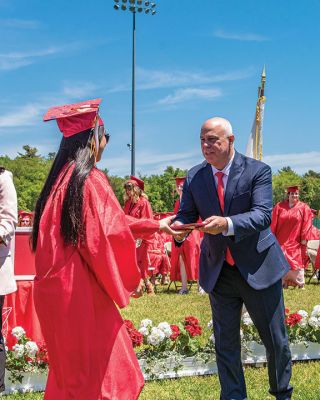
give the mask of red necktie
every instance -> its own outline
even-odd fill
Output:
[[[218,180],[217,190],[220,206],[223,215],[224,211],[224,189],[223,176],[226,175],[222,172],[218,172],[214,174],[217,176]],[[230,251],[228,247],[226,250],[226,254],[225,258],[226,262],[232,266],[235,264]]]

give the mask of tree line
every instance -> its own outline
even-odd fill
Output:
[[[34,211],[35,204],[56,154],[50,153],[45,157],[38,154],[38,149],[25,144],[23,152],[19,153],[14,159],[7,156],[0,156],[0,164],[13,173],[15,186],[17,191],[19,209],[27,211]],[[273,175],[273,202],[275,203],[284,199],[286,194],[286,186],[299,185],[300,189],[300,196],[301,200],[309,204],[312,209],[320,210],[320,173],[311,170],[300,176],[288,166],[281,169]],[[174,177],[186,175],[186,170],[169,166],[168,165],[162,174],[146,176],[140,174],[139,177],[145,181],[145,191],[149,198],[154,212],[172,211],[174,203],[177,197],[174,189],[175,185]],[[107,169],[101,170],[106,174],[118,200],[123,206],[123,184],[129,177],[121,177],[114,175],[109,175]]]

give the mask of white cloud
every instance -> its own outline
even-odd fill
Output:
[[[50,46],[46,48],[38,50],[33,50],[22,52],[18,52],[0,53],[0,70],[11,70],[21,68],[21,67],[35,63],[38,59],[59,54],[66,52],[70,54],[74,51],[78,50],[88,45],[87,43],[83,42],[72,42],[65,45],[57,46]]]
[[[286,166],[289,166],[300,175],[304,173],[311,169],[311,170],[320,171],[320,166],[319,162],[320,158],[320,152],[312,151],[313,152],[297,153],[278,154],[272,155],[267,155],[263,157],[263,161],[270,165],[274,172]]]
[[[171,105],[192,100],[203,99],[211,99],[221,97],[222,93],[220,89],[210,88],[185,88],[183,89],[177,89],[174,93],[169,95],[158,101],[158,104],[165,105]]]
[[[253,33],[234,33],[228,32],[221,30],[217,30],[214,32],[214,36],[218,38],[231,40],[246,41],[254,41],[259,42],[268,41],[271,39],[265,36]]]
[[[94,84],[90,82],[74,82],[72,83],[64,83],[63,94],[68,97],[71,98],[84,98],[89,96],[97,90],[97,86]]]
[[[0,129],[5,128],[9,128],[22,127],[36,125],[39,121],[41,119],[41,115],[46,106],[42,104],[31,103],[17,108],[13,111],[6,114],[0,116]]]
[[[247,78],[253,74],[254,70],[251,68],[227,72],[228,73],[218,74],[198,71],[172,70],[174,71],[156,70],[145,69],[138,66],[136,78],[137,82],[136,89],[141,90],[159,89],[164,88],[195,85],[201,85],[227,81],[241,80]],[[111,92],[131,91],[131,83],[126,83],[124,84],[118,85],[109,90]]]
[[[17,69],[24,66],[32,64],[38,59],[59,53],[63,51],[63,48],[55,47],[47,47],[49,48],[40,50],[27,52],[16,52],[4,53],[0,54],[0,70],[10,70]]]
[[[28,29],[36,29],[41,25],[39,21],[33,20],[12,19],[11,19],[0,19],[0,26],[6,28]]]

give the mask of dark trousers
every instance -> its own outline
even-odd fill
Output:
[[[4,296],[0,296],[0,392],[4,391],[5,389],[4,381],[5,371],[5,362],[6,358],[5,353],[5,347],[3,338],[2,333],[2,312],[4,300]]]
[[[244,303],[253,321],[266,348],[267,355],[270,392],[278,400],[291,399],[292,388],[289,384],[291,376],[291,355],[288,343],[288,339],[284,321],[285,315],[281,280],[270,287],[262,290],[256,290],[250,287],[241,275],[236,266],[232,267],[225,263],[213,291],[210,295],[210,300],[212,309],[215,340],[216,357],[221,388],[221,400],[242,400],[247,398],[243,369],[241,359],[240,324],[242,307]]]

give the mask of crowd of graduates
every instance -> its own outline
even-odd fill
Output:
[[[133,293],[133,297],[140,297],[145,292],[151,295],[155,294],[155,286],[162,285],[166,286],[173,282],[175,288],[179,288],[178,294],[188,294],[190,282],[198,282],[198,270],[202,233],[197,230],[193,230],[181,246],[177,247],[172,236],[163,231],[154,233],[146,237],[136,239],[136,252],[138,265],[141,273],[141,281],[137,290]],[[319,230],[313,224],[313,219],[316,215],[316,210],[311,209],[307,204],[299,200],[299,186],[288,186],[287,195],[283,201],[276,204],[273,210],[271,228],[277,239],[292,269],[283,279],[284,288],[291,286],[303,288],[305,283],[305,271],[309,265],[310,261],[307,251],[307,242],[311,240],[319,240],[320,236]],[[163,212],[153,213],[152,208],[147,195],[144,191],[144,181],[132,175],[124,185],[124,213],[137,219],[152,218],[159,220],[176,214],[179,209],[185,177],[175,177],[175,189],[179,196],[172,212]],[[18,214],[18,227],[32,227],[34,213],[21,210]],[[315,261],[315,268],[320,270],[320,250]],[[204,293],[199,286],[199,293]],[[320,274],[316,275],[320,278]]]

